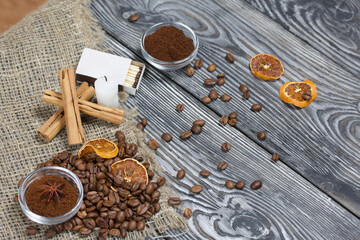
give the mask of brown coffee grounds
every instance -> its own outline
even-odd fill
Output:
[[[70,211],[76,204],[78,197],[78,191],[73,185],[63,178],[59,176],[44,176],[30,184],[30,185],[25,195],[28,208],[33,212],[39,215],[46,217],[54,217],[62,215]],[[40,186],[49,184],[47,183],[52,184],[56,183],[60,185],[64,184],[61,190],[65,195],[59,197],[59,202],[55,198],[51,198],[48,202],[49,196],[47,193],[40,195],[44,190]]]
[[[144,43],[146,51],[153,57],[162,61],[172,62],[181,60],[187,57],[194,51],[193,39],[186,37],[183,31],[173,26],[163,26],[150,35],[146,37]]]

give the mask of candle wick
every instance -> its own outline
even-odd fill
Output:
[[[104,77],[107,83],[107,77],[105,75]]]

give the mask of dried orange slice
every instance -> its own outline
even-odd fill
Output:
[[[140,163],[136,160],[131,158],[127,158],[116,162],[111,165],[112,173],[114,176],[117,175],[121,175],[126,183],[139,182],[137,183],[142,184],[143,183],[148,184],[148,178],[147,169]]]
[[[280,94],[280,98],[286,103],[290,103],[298,107],[302,108],[306,107],[315,99],[317,95],[317,91],[316,87],[314,83],[308,80],[304,81],[294,82],[288,82],[284,84],[283,85],[280,89],[279,92]]]
[[[271,55],[267,54],[259,54],[251,58],[250,63],[250,69],[253,75],[259,78],[261,78],[265,80],[274,80],[279,79],[282,75],[284,71],[283,65],[279,59]]]
[[[103,158],[112,158],[116,157],[119,151],[117,144],[114,142],[104,138],[97,138],[89,141],[84,144],[81,148],[78,153],[78,157],[81,158],[85,158],[85,160],[87,156],[92,154],[95,153],[99,156]]]

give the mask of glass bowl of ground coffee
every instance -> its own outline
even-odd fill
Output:
[[[52,225],[65,222],[74,216],[80,209],[83,199],[83,187],[81,181],[74,173],[67,169],[62,167],[48,166],[36,170],[26,177],[19,187],[19,194],[18,192],[20,206],[27,217],[31,220],[41,224]]]
[[[177,70],[186,66],[194,59],[198,51],[199,45],[198,39],[193,30],[184,24],[177,22],[163,22],[154,25],[145,32],[141,39],[141,50],[144,57],[148,62],[160,70],[169,71]]]

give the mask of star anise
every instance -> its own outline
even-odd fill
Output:
[[[45,194],[48,195],[48,202],[53,198],[55,201],[60,202],[60,197],[64,197],[65,195],[63,191],[61,190],[64,186],[64,184],[58,184],[58,182],[56,182],[52,184],[46,181],[45,184],[46,185],[41,185],[38,187],[42,190],[43,190],[40,194],[40,196]]]

